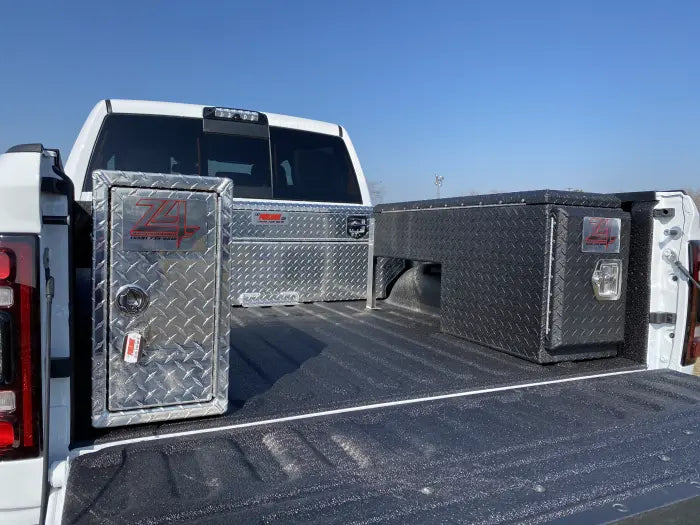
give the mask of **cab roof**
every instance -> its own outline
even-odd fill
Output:
[[[137,100],[112,99],[104,101],[111,109],[112,113],[158,115],[195,118],[202,118],[204,108],[209,106],[193,104]],[[341,134],[341,129],[339,125],[315,120],[271,113],[260,111],[266,115],[270,126],[290,128],[337,136]],[[259,110],[252,108],[243,108],[248,109]]]

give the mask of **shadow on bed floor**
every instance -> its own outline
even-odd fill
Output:
[[[229,413],[235,412],[252,398],[270,389],[281,379],[299,369],[304,362],[320,354],[327,345],[307,332],[291,326],[282,321],[266,322],[263,326],[253,324],[237,328],[231,331],[229,390]]]

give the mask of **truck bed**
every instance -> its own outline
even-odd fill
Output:
[[[581,523],[611,521],[679,501],[698,501],[699,470],[697,437],[700,432],[700,391],[697,378],[666,371],[640,371],[618,375],[541,385],[257,425],[113,446],[78,457],[71,465],[64,510],[65,523],[395,523],[539,523],[573,516]],[[322,366],[340,368],[324,377],[337,379],[338,387],[317,382],[311,356],[287,350],[299,366],[295,385],[307,382],[296,401],[271,386],[273,375],[233,391],[242,400],[249,396],[271,402],[284,402],[279,408],[243,408],[229,418],[247,418],[338,404],[343,395],[377,400],[423,384],[408,374],[420,369],[434,384],[433,390],[567,376],[563,367],[548,368],[535,376],[527,363],[454,341],[425,348],[426,341],[443,339],[407,321],[396,312],[364,313],[355,305],[336,305],[301,315],[295,320],[269,319],[265,322],[301,331],[296,335],[318,338]],[[246,340],[261,339],[258,349],[277,344],[278,336],[246,326]],[[427,351],[446,352],[444,364],[438,370],[418,360]],[[385,346],[416,334],[423,334],[418,340],[401,345],[394,356]],[[382,369],[402,364],[391,376],[396,383],[381,384]],[[484,370],[498,364],[504,375],[494,377]],[[372,327],[362,324],[370,315],[382,320]],[[367,343],[347,356],[343,355],[366,337]],[[366,362],[366,376],[351,370]],[[303,307],[288,311],[291,317],[310,309]],[[248,357],[253,368],[260,365],[260,357]],[[366,356],[377,349],[376,359]],[[582,368],[576,365],[569,375]]]
[[[377,310],[366,310],[364,301],[304,304],[289,307],[235,308],[231,334],[229,412],[220,417],[94,431],[91,441],[98,443],[143,436],[231,425],[422,397],[472,391],[602,373],[643,368],[641,364],[625,358],[611,358],[546,365],[540,365],[455,337],[439,333],[439,317],[381,302]]]

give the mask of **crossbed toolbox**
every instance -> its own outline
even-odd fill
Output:
[[[369,219],[372,213],[372,207],[347,204],[307,203],[234,199],[232,206],[232,235],[231,258],[234,270],[231,277],[231,304],[246,306],[290,305],[307,302],[350,300],[366,298],[369,236]]]
[[[624,336],[626,279],[629,247],[630,215],[622,210],[620,200],[610,195],[543,190],[530,192],[487,195],[380,205],[376,209],[375,256],[434,262],[442,264],[441,299],[441,330],[540,363],[611,356],[616,355]],[[592,281],[593,273],[599,261],[612,259],[621,261],[621,294],[618,300],[600,300],[595,297]]]

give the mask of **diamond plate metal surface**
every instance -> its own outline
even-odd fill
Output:
[[[357,240],[348,233],[348,217],[371,216],[373,207],[265,201],[233,201],[231,305],[260,306],[306,302],[362,299],[366,297],[366,283],[368,260],[368,235]],[[284,224],[272,220],[269,224],[260,224],[255,215],[262,212],[284,216]]]
[[[371,206],[350,206],[342,205],[281,203],[266,201],[234,201],[232,216],[234,238],[241,240],[273,240],[326,241],[367,242],[367,236],[356,240],[348,234],[348,216],[371,216],[373,210]],[[272,212],[284,215],[284,224],[272,220],[266,224],[258,220],[255,214],[260,212]]]
[[[627,274],[629,254],[630,222],[629,215],[621,211],[606,210],[605,217],[621,219],[620,242],[620,253],[612,255],[601,253],[582,252],[580,248],[583,234],[582,227],[584,217],[600,210],[588,208],[567,208],[557,207],[552,210],[552,215],[555,221],[555,240],[552,278],[551,329],[547,342],[547,348],[553,352],[560,348],[576,345],[581,341],[591,344],[618,343],[624,339],[624,323],[626,307],[627,278],[622,280],[622,293],[620,299],[615,301],[597,301],[591,292],[591,278],[597,260],[614,257],[623,260],[623,275]]]
[[[93,426],[121,425],[222,413],[227,409],[229,332],[230,328],[229,281],[231,184],[229,180],[200,177],[99,171],[94,173],[93,206],[94,239],[93,408]],[[121,200],[129,196],[177,199],[197,199],[206,204],[207,214],[206,250],[202,251],[170,251],[164,252],[124,250]],[[137,315],[125,315],[115,304],[117,290],[126,284],[139,286],[151,296],[148,308]],[[122,343],[125,333],[133,330],[143,333],[145,341],[138,362],[134,364],[123,362]]]
[[[456,207],[461,208],[474,206],[513,205],[521,205],[552,204],[570,206],[584,206],[602,208],[620,208],[622,202],[615,194],[606,194],[552,190],[529,191],[476,195],[417,201],[380,204],[374,209],[378,213],[393,211],[422,210]]]
[[[232,301],[234,305],[254,306],[306,302],[362,299],[366,296],[367,257],[368,243],[296,242],[234,243],[232,245]]]
[[[553,259],[555,280],[549,283],[550,238],[549,231],[553,210],[577,210],[573,207],[556,207],[551,204],[519,204],[476,206],[419,207],[418,203],[406,203],[414,207],[399,212],[401,204],[389,205],[390,209],[376,214],[375,255],[442,263],[441,310],[441,326],[444,331],[539,363],[614,355],[624,329],[624,300],[596,304],[594,309],[588,301],[576,301],[581,294],[593,295],[590,279],[595,260],[607,257],[603,254],[582,254],[588,257],[574,257],[574,251],[581,248],[581,240],[567,230],[555,230],[555,246],[566,251]],[[622,217],[624,226],[622,243],[626,254],[629,237],[629,215],[615,209],[581,208],[599,216]],[[551,323],[551,343],[547,338],[547,323]],[[575,201],[579,197],[567,195],[563,202]],[[603,342],[611,342],[612,346],[599,346]],[[547,308],[552,308],[550,320]],[[553,300],[547,301],[551,291]]]
[[[388,288],[406,268],[406,263],[405,259],[386,257],[378,257],[376,261],[374,278],[375,280],[375,295],[377,299],[385,299],[388,295]]]

